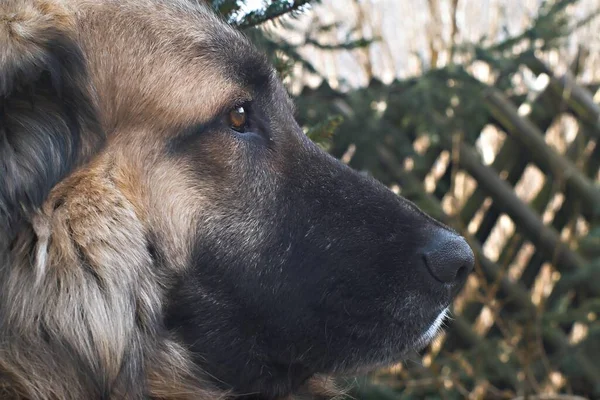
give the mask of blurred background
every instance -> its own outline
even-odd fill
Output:
[[[391,368],[341,382],[351,388],[349,394],[357,399],[600,399],[600,17],[600,0],[541,1],[533,0],[211,0],[210,4],[267,52],[298,105],[298,120],[312,139],[347,164],[384,182],[395,192],[409,198],[427,212],[457,229],[468,239],[478,259],[476,270],[453,307],[453,316],[441,337],[425,350]]]

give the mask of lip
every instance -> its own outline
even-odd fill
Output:
[[[439,333],[448,314],[449,309],[446,306],[437,316],[431,325],[427,329],[416,341],[413,347],[418,348],[422,348],[426,346],[430,343],[436,338]]]
[[[348,374],[364,374],[395,363],[400,362],[408,357],[409,355],[419,351],[429,344],[438,335],[449,312],[449,306],[444,306],[438,313],[433,321],[415,341],[408,343],[400,349],[393,350],[377,361],[372,361],[361,365],[357,365],[344,369],[339,369],[335,372],[343,375]]]
[[[424,335],[431,326],[439,319],[443,324],[443,320],[448,316],[449,308],[452,303],[443,299],[437,299],[437,301],[433,300],[431,306],[426,315],[426,318],[420,317],[425,320],[424,323],[425,327],[422,335]],[[393,323],[399,325],[404,326],[406,323],[406,315],[392,314]],[[426,323],[427,321],[431,321],[427,324]]]

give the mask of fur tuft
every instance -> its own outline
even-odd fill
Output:
[[[60,79],[60,65],[52,65],[60,62],[49,48],[50,43],[62,41],[72,34],[74,25],[66,9],[62,4],[52,1],[27,1],[9,0],[0,4],[0,41],[3,51],[0,60],[2,68],[0,72],[0,95],[7,96],[15,89],[15,85],[35,82],[44,70],[50,70],[53,79]]]
[[[0,5],[0,120],[0,174],[2,181],[0,188],[0,229],[3,233],[0,237],[10,240],[16,230],[16,226],[41,205],[54,185],[66,176],[102,142],[103,137],[98,126],[96,113],[88,92],[88,84],[84,56],[75,41],[76,31],[74,21],[68,9],[62,2],[51,0],[5,0]],[[8,245],[0,240],[0,247]]]

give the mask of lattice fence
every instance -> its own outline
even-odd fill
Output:
[[[459,398],[488,399],[537,398],[529,395],[568,393],[600,399],[600,270],[578,246],[579,240],[599,221],[600,201],[599,171],[600,165],[600,108],[593,100],[594,89],[577,85],[569,72],[558,79],[540,60],[532,57],[526,61],[526,67],[540,77],[543,73],[550,79],[546,88],[536,95],[504,93],[490,86],[479,95],[491,118],[478,128],[481,133],[476,142],[468,141],[458,133],[441,138],[435,143],[420,139],[414,143],[414,153],[408,157],[398,157],[389,147],[381,146],[377,148],[388,183],[396,183],[402,194],[417,201],[425,210],[454,227],[467,237],[478,258],[476,270],[454,308],[454,317],[444,336],[423,353],[398,366],[374,375],[371,382],[385,384],[380,387],[364,386],[356,393],[359,398],[387,399],[410,398]],[[483,152],[477,148],[486,141]]]

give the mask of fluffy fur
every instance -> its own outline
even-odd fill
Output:
[[[422,251],[441,237],[453,236],[457,250],[449,250],[448,258],[472,268],[472,255],[458,236],[379,184],[348,169],[309,142],[293,119],[292,105],[270,66],[242,35],[218,19],[204,5],[186,0],[70,0],[1,0],[0,5],[0,397],[4,399],[226,399],[330,399],[338,394],[329,376],[397,361],[410,349],[424,344],[441,323],[440,315],[464,281],[439,282],[428,272]],[[227,121],[228,111],[241,106],[248,110],[248,125],[243,131],[232,130]]]

